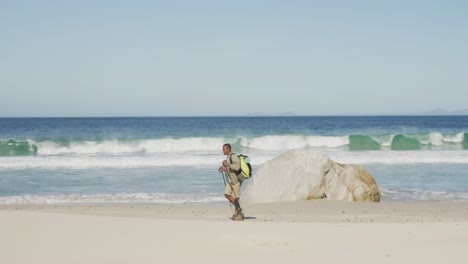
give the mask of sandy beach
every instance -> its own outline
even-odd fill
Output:
[[[1,1],[0,8],[0,264],[311,264],[468,264],[468,110],[466,93],[468,85],[468,1],[228,1]],[[245,213],[233,221],[235,210],[226,198]]]
[[[208,204],[202,205],[180,204],[92,204],[70,205],[0,205],[0,249],[0,263],[183,263],[187,262],[206,263],[227,263],[250,262],[283,263],[287,261],[345,263],[466,263],[468,256],[468,203],[397,202],[373,203],[318,201],[284,203],[245,205],[246,221],[234,222],[229,219],[230,209],[227,204]]]

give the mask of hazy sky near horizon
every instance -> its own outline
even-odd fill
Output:
[[[415,113],[440,108],[451,110],[468,108],[468,2],[462,1],[107,1],[0,1],[0,90],[1,94],[0,117],[37,116],[145,116],[242,115],[248,113],[274,114],[288,112],[303,115],[367,115]]]

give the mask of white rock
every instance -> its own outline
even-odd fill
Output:
[[[287,152],[269,161],[262,165],[249,182],[244,192],[241,196],[242,201],[248,203],[260,203],[284,201],[292,201],[314,199],[322,199],[354,201],[369,201],[376,202],[380,201],[380,192],[374,179],[365,169],[363,166],[339,164],[333,161],[325,154],[304,149],[300,149]]]

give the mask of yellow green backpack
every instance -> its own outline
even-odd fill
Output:
[[[239,155],[235,154],[239,157],[240,161],[240,168],[237,172],[236,170],[236,174],[238,178],[241,182],[251,177],[252,175],[252,168],[251,166],[249,157],[241,154]],[[230,160],[232,164],[232,159],[230,156]]]

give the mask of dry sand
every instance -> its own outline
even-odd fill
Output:
[[[18,205],[0,206],[0,263],[10,264],[17,263],[192,263],[283,263],[287,262],[322,263],[468,263],[468,203],[401,203],[393,202],[371,203],[358,203],[323,201],[306,201],[302,202],[245,205],[246,221],[234,222],[229,219],[230,211],[228,204],[196,205],[132,204],[104,205]]]

